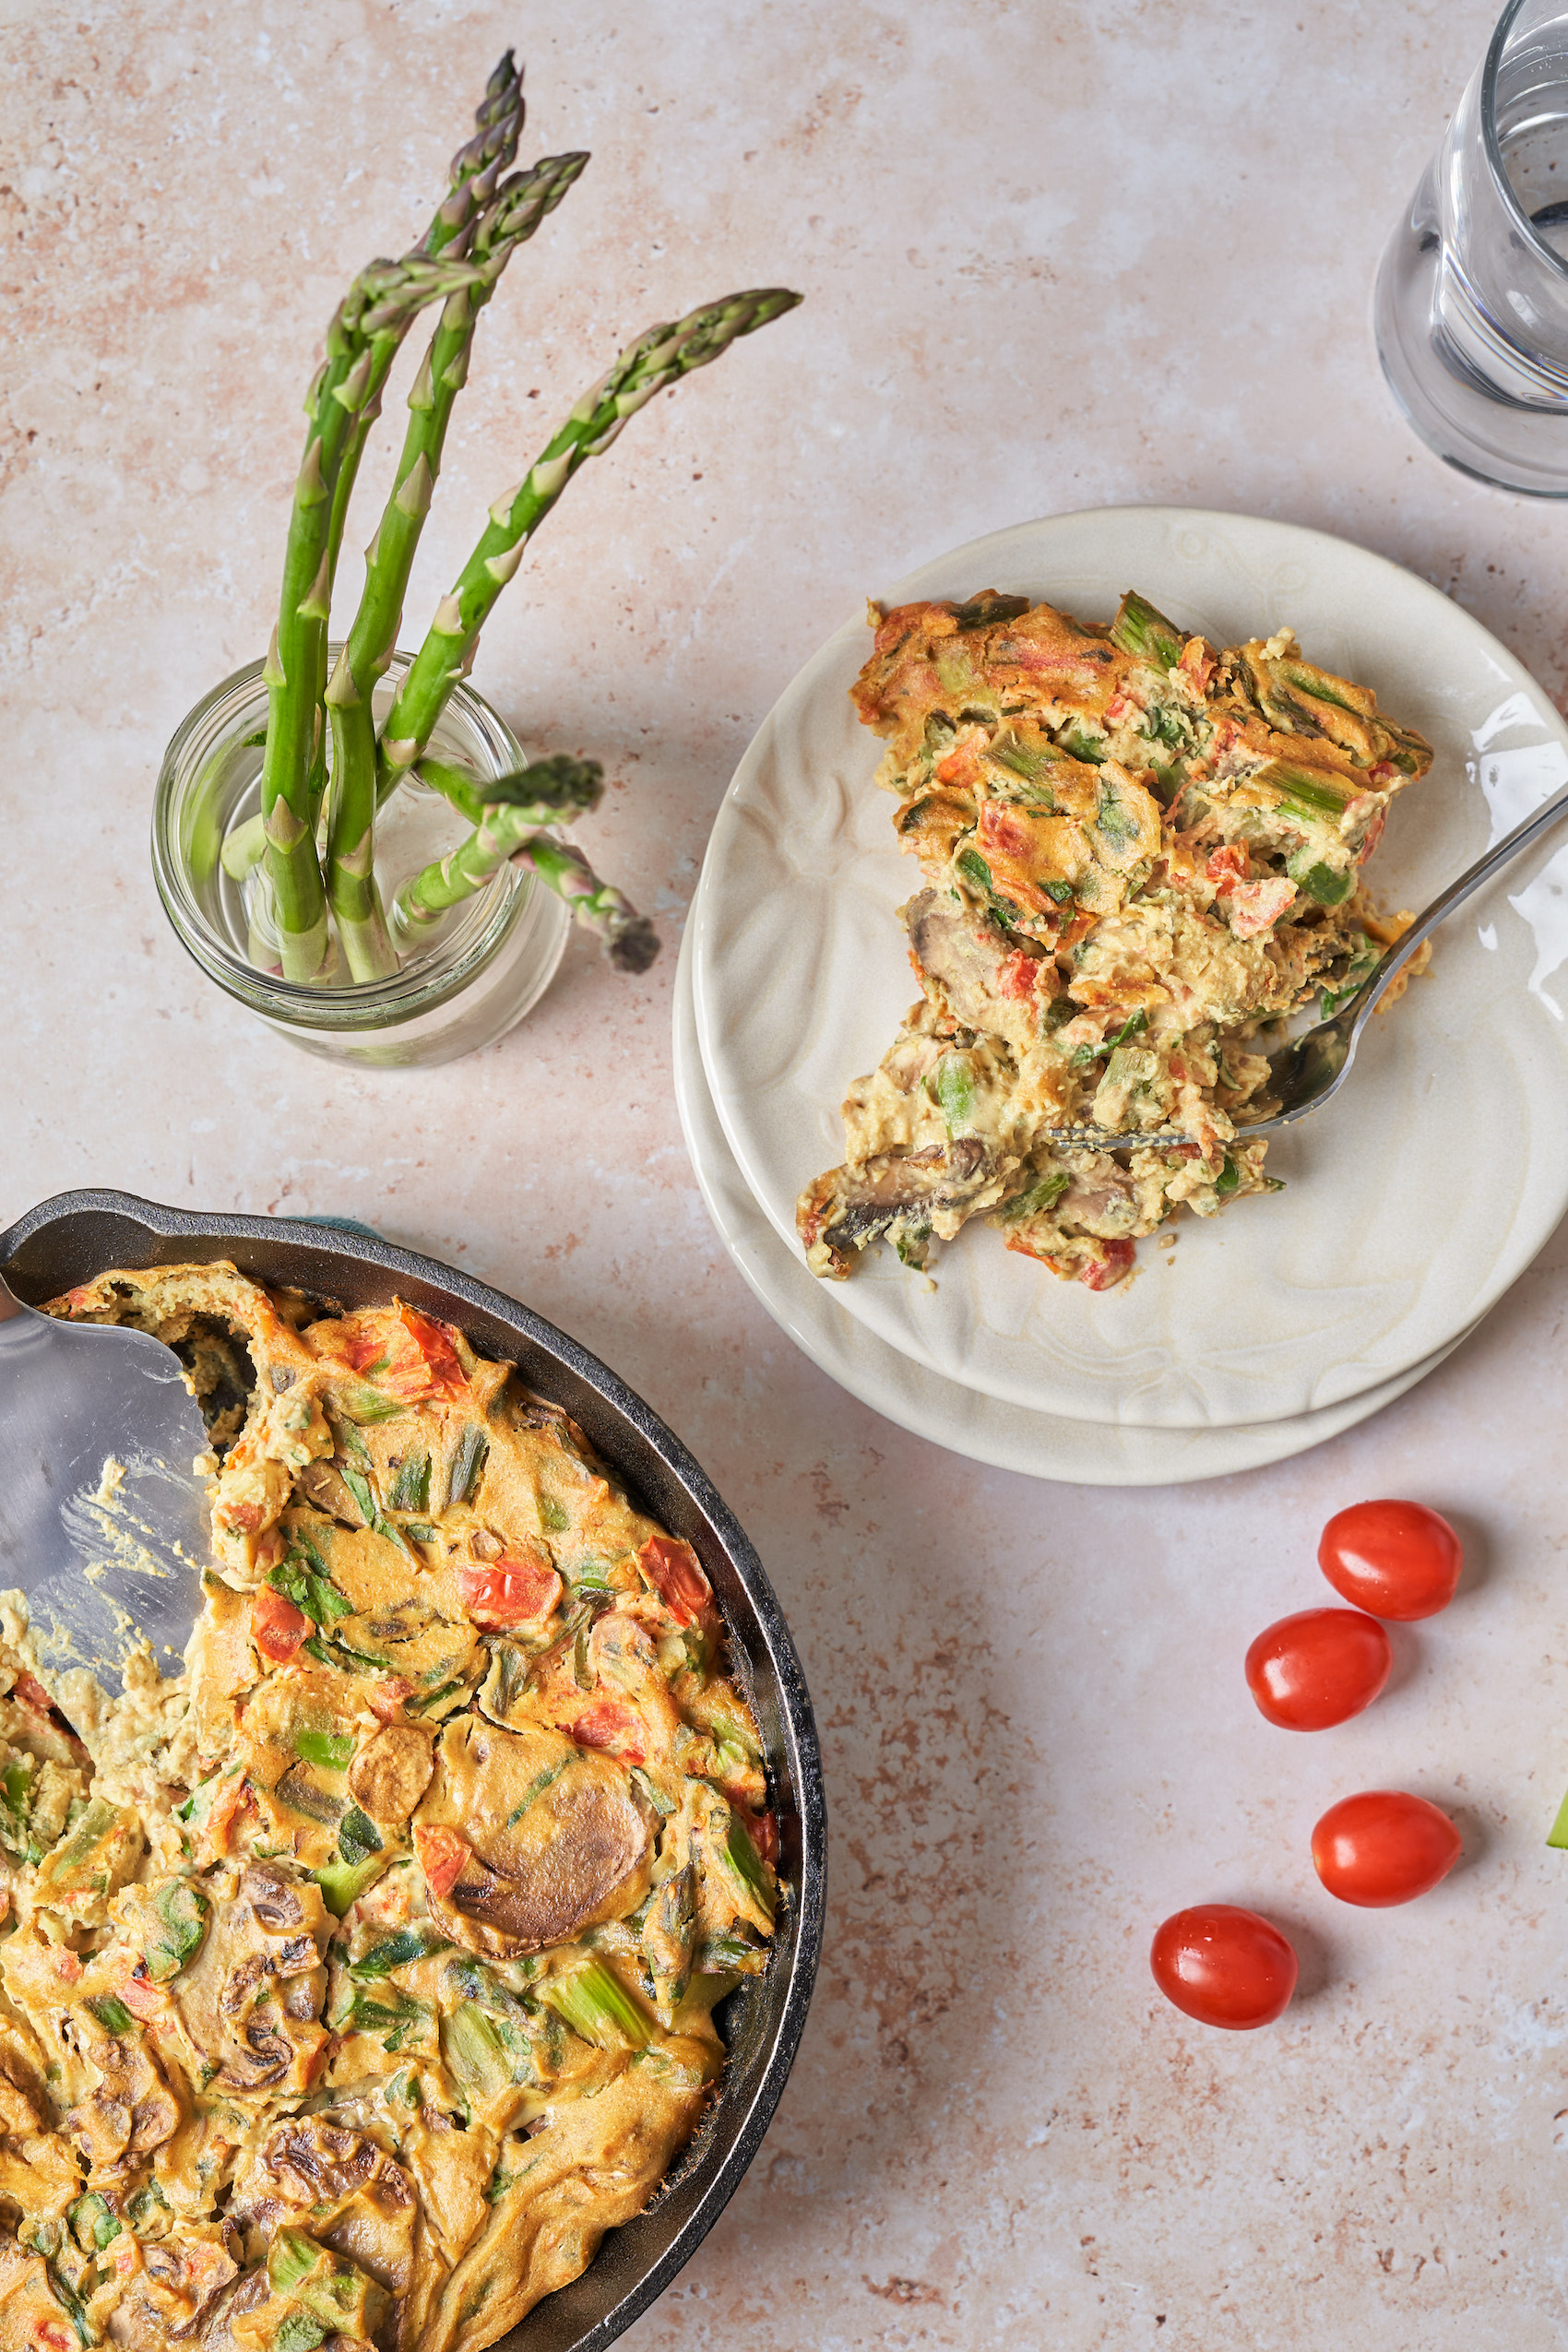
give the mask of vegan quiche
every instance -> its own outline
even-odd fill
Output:
[[[0,1618],[0,2346],[262,2352],[480,2352],[591,2261],[604,2231],[640,2211],[701,2120],[724,2063],[714,2003],[766,1963],[780,1891],[757,1725],[727,1666],[723,1626],[697,1556],[639,1512],[569,1419],[450,1329],[401,1304],[338,1315],[217,1265],[108,1274],[54,1302],[52,1313],[147,1329],[179,1349],[209,1419],[213,1556],[184,1673],[162,1681],[144,1649],[113,1703],[80,1670],[42,1682],[16,1594]]]
[[[844,1105],[846,1160],[808,1185],[798,1202],[797,1227],[814,1272],[840,1278],[883,1237],[914,1267],[978,1215],[1057,1275],[1101,1290],[1126,1276],[1136,1241],[1185,1206],[1206,1217],[1232,1199],[1276,1188],[1244,1124],[1270,1109],[1263,1032],[1317,998],[1324,1010],[1356,988],[1410,918],[1380,914],[1361,878],[1395,793],[1430,767],[1430,745],[1379,712],[1374,693],[1309,663],[1289,629],[1224,650],[1180,629],[1132,591],[1110,624],[1083,624],[1049,605],[989,590],[969,600],[870,609],[875,647],[851,693],[861,720],[888,742],[875,779],[896,796],[898,839],[919,861],[924,885],[900,911],[921,994],[875,1072],[853,1081]],[[1064,1147],[1051,1131],[1089,1124],[1127,1139],[1117,1151]],[[1185,1140],[1139,1146],[1138,1135],[1175,1127]]]

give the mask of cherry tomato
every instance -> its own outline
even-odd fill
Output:
[[[1268,1921],[1247,1908],[1213,1903],[1186,1908],[1165,1920],[1156,1932],[1150,1953],[1151,1968],[1159,1990],[1182,2012],[1207,2025],[1238,2030],[1253,2029],[1275,2021],[1290,2002],[1298,1978],[1298,1959],[1288,1939]]]
[[[1400,1621],[1418,1621],[1440,1612],[1452,1600],[1463,1564],[1462,1546],[1452,1526],[1437,1513],[1412,1501],[1382,1500],[1359,1503],[1335,1515],[1324,1529],[1318,1551],[1319,1563],[1327,1580],[1344,1598],[1376,1617]]]
[[[438,1898],[446,1896],[473,1856],[470,1847],[456,1833],[441,1825],[414,1824],[413,1840],[418,1859],[430,1889]]]
[[[1250,1645],[1245,1660],[1246,1681],[1258,1708],[1272,1724],[1290,1730],[1313,1731],[1341,1723],[1365,1709],[1381,1693],[1391,1670],[1392,1652],[1387,1633],[1374,1619],[1357,1610],[1323,1608],[1294,1613],[1270,1625]]]
[[[1077,1277],[1082,1284],[1093,1291],[1101,1291],[1114,1285],[1133,1264],[1134,1256],[1134,1243],[1125,1241],[1111,1241],[1104,1243],[1105,1255],[1103,1260],[1090,1260],[1082,1266]]]
[[[456,1573],[460,1597],[475,1622],[482,1627],[494,1628],[537,1619],[553,1609],[563,1591],[560,1576],[547,1563],[531,1556],[503,1557],[492,1562],[460,1565]]]
[[[638,1566],[682,1628],[693,1624],[711,1597],[711,1588],[691,1545],[658,1534],[650,1538],[636,1556]]]
[[[278,1663],[285,1663],[295,1654],[310,1631],[310,1621],[291,1600],[269,1586],[261,1586],[253,1599],[251,1616],[252,1639],[264,1656]]]
[[[1313,1864],[1325,1889],[1339,1899],[1364,1907],[1387,1907],[1409,1901],[1434,1888],[1457,1860],[1463,1845],[1459,1832],[1446,1814],[1424,1799],[1398,1791],[1373,1789],[1342,1800],[1322,1816],[1312,1835]]]
[[[640,1764],[646,1762],[645,1733],[641,1720],[632,1708],[612,1698],[601,1698],[594,1701],[570,1722],[570,1737],[580,1746],[612,1751],[630,1764]]]

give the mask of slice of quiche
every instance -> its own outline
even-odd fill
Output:
[[[1372,692],[1308,663],[1289,629],[1225,651],[1184,632],[1131,590],[1109,626],[1081,623],[1050,606],[989,590],[962,603],[923,602],[872,613],[875,647],[851,693],[861,718],[889,744],[875,780],[898,797],[895,826],[926,885],[901,911],[922,994],[876,1072],[854,1082],[845,1101],[846,1158],[801,1194],[797,1225],[814,1271],[842,1277],[868,1242],[886,1237],[911,1265],[981,1212],[1056,1274],[1106,1289],[1132,1266],[1134,1242],[1185,1206],[1205,1216],[1242,1194],[1277,1189],[1264,1171],[1265,1145],[1238,1139],[1238,1123],[1267,1110],[1268,1064],[1258,1034],[1312,1000],[1353,989],[1409,918],[1381,916],[1361,878],[1395,793],[1431,766],[1425,740],[1381,715]],[[1187,1141],[1119,1155],[1052,1147],[1051,1131],[1086,1123],[1130,1136],[1179,1126]]]

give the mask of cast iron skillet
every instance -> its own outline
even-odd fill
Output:
[[[520,1304],[462,1273],[380,1240],[307,1222],[176,1210],[109,1190],[57,1194],[0,1233],[0,1266],[18,1297],[34,1306],[110,1267],[230,1259],[252,1277],[295,1287],[350,1309],[398,1298],[459,1326],[481,1353],[516,1362],[524,1381],[570,1413],[653,1517],[695,1548],[725,1614],[737,1673],[755,1704],[780,1827],[779,1874],[789,1891],[769,1969],[731,1996],[720,2019],[731,2055],[717,2104],[648,2210],[608,2237],[582,2277],[543,2301],[497,2346],[497,2352],[600,2352],[655,2300],[712,2227],[757,2150],[782,2092],[806,2018],[824,1930],[826,1808],[813,1708],[792,1640],[758,1556],[695,1461],[650,1408],[585,1348]]]

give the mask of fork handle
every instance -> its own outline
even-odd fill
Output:
[[[1467,869],[1423,910],[1408,931],[1388,948],[1361,988],[1355,1004],[1353,1029],[1357,1034],[1397,973],[1435,931],[1451,915],[1568,813],[1568,791],[1566,788],[1507,835]]]

